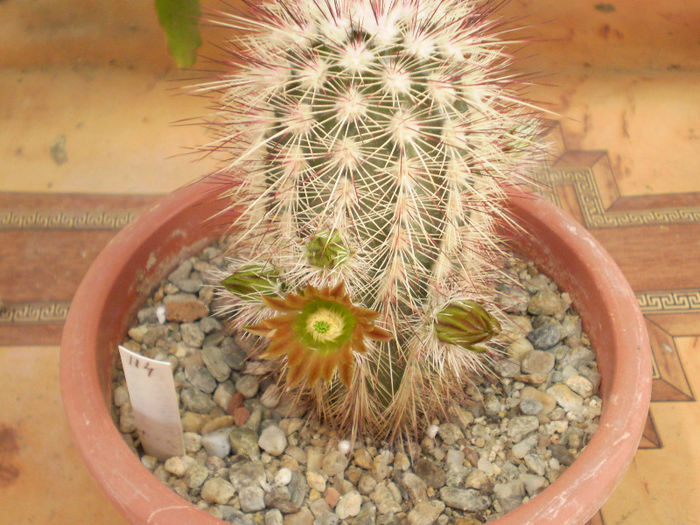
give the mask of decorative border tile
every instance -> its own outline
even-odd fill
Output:
[[[93,230],[97,229],[106,230],[116,230],[120,229],[134,220],[138,212],[129,210],[109,211],[79,211],[45,210],[24,211],[8,209],[0,209],[0,230],[31,229],[64,229]]]

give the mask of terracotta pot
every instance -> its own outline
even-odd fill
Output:
[[[216,185],[203,181],[184,188],[167,197],[118,234],[95,260],[75,295],[63,333],[61,348],[60,376],[67,419],[78,448],[88,468],[106,494],[130,521],[141,524],[222,524],[219,520],[187,503],[155,478],[140,462],[123,441],[110,416],[111,372],[116,356],[116,345],[121,342],[137,311],[159,281],[167,275],[181,259],[197,252],[217,237],[226,223],[225,218],[210,220],[224,205],[215,197]],[[570,294],[596,351],[601,377],[602,412],[598,431],[576,461],[552,484],[532,500],[490,524],[495,525],[549,524],[554,525],[581,524],[590,519],[606,500],[629,465],[637,449],[647,415],[651,384],[650,351],[645,327],[635,296],[615,263],[590,234],[549,203],[538,197],[514,194],[509,197],[510,210],[524,230],[505,229],[515,250],[535,261],[539,268]]]

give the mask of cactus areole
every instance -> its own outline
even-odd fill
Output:
[[[417,430],[460,392],[471,374],[485,369],[490,357],[489,339],[500,330],[494,290],[498,278],[493,222],[502,215],[504,186],[519,183],[536,160],[533,138],[539,126],[530,104],[519,102],[504,43],[482,9],[470,0],[278,0],[253,7],[247,15],[221,14],[213,22],[231,28],[236,37],[230,49],[233,71],[199,87],[216,95],[219,137],[209,146],[229,157],[221,171],[230,183],[225,194],[242,213],[231,230],[232,274],[222,276],[222,295],[235,327],[262,336],[258,352],[276,364],[282,382],[302,393],[328,422],[353,433],[364,429],[378,436],[394,436]],[[328,299],[334,289],[343,299]]]

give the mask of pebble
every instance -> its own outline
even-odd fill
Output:
[[[200,438],[200,445],[205,449],[208,455],[223,458],[227,457],[231,451],[231,444],[229,438],[229,436],[234,427],[224,427],[208,433]]]
[[[247,486],[242,488],[238,491],[238,495],[240,506],[242,511],[247,513],[252,512],[256,512],[265,509],[264,492],[262,488],[258,486]]]
[[[218,385],[216,380],[203,364],[195,363],[191,363],[185,366],[185,376],[192,386],[205,393],[210,394],[214,392]]]
[[[578,375],[573,375],[566,378],[565,384],[570,390],[584,398],[588,398],[593,394],[594,390],[593,384],[589,380],[582,376]]]
[[[524,355],[521,364],[521,369],[523,373],[532,374],[546,375],[553,369],[555,362],[555,356],[551,353],[539,350],[534,350]]]
[[[270,425],[263,430],[258,440],[258,446],[272,456],[278,456],[282,454],[286,448],[288,443],[284,431],[279,427],[275,425]]]
[[[554,320],[548,320],[528,334],[527,338],[531,342],[535,349],[546,350],[555,346],[563,337],[563,332],[560,323]]]
[[[225,351],[222,347],[214,345],[205,345],[202,352],[202,360],[208,371],[216,381],[222,383],[228,380],[231,373],[231,369],[226,361]]]
[[[235,491],[232,485],[227,481],[221,478],[213,478],[206,481],[202,487],[201,492],[202,499],[211,503],[225,504],[234,496]]]
[[[576,411],[581,408],[583,401],[579,395],[575,393],[567,386],[564,384],[558,383],[547,389],[547,393],[551,395],[556,401],[559,406],[568,411]]]
[[[444,510],[445,504],[441,501],[435,500],[418,503],[407,515],[408,521],[410,525],[432,525]]]
[[[505,512],[512,510],[521,504],[525,491],[523,480],[517,479],[503,483],[498,483],[493,486],[494,494]]]
[[[356,491],[350,491],[339,498],[338,502],[335,506],[335,514],[342,520],[359,515],[362,503],[362,496]]]
[[[191,294],[176,294],[165,297],[166,320],[170,321],[181,322],[193,322],[209,314],[209,309],[206,304],[201,301]]]
[[[254,376],[247,375],[243,375],[235,382],[236,390],[239,392],[246,398],[252,398],[258,392],[259,384],[257,380]]]
[[[449,507],[471,512],[482,511],[489,507],[490,503],[490,499],[479,491],[474,489],[463,489],[452,487],[443,487],[440,491],[440,497],[444,504]]]
[[[495,369],[501,381],[491,384],[485,381],[474,385],[483,401],[463,406],[456,403],[449,407],[449,419],[432,421],[419,442],[408,440],[394,448],[361,436],[355,443],[307,418],[302,404],[283,394],[268,373],[269,362],[247,359],[248,342],[236,334],[226,335],[220,321],[210,315],[211,287],[202,285],[201,275],[218,262],[193,258],[183,263],[160,288],[162,300],[148,302],[138,313],[138,323],[130,329],[129,348],[171,360],[183,410],[182,417],[186,455],[161,460],[143,455],[140,461],[176,492],[229,523],[241,525],[383,525],[404,524],[473,525],[496,518],[546,488],[566,466],[570,465],[594,432],[601,407],[596,392],[601,378],[578,316],[568,308],[571,300],[543,276],[536,275],[528,265],[516,266],[525,281],[504,330],[508,357],[497,361]],[[138,443],[126,388],[118,370],[113,393],[116,419],[128,442]],[[157,309],[165,310],[168,324],[159,324]]]
[[[260,459],[260,451],[258,443],[259,438],[257,432],[249,428],[243,427],[234,427],[229,435],[229,439],[233,452],[237,454],[241,454],[251,459]]]

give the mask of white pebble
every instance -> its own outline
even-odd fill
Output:
[[[351,445],[349,440],[341,440],[338,444],[338,449],[341,453],[347,455],[350,451],[351,449]]]
[[[159,305],[156,309],[156,311],[155,311],[157,319],[160,324],[165,324],[166,320],[166,309],[164,305]]]
[[[289,469],[284,467],[279,469],[275,476],[275,482],[277,485],[284,486],[288,485],[291,481],[292,477],[292,471]]]
[[[434,439],[437,435],[439,430],[439,426],[437,425],[431,425],[427,428],[426,433],[427,437],[431,438],[429,439]]]

